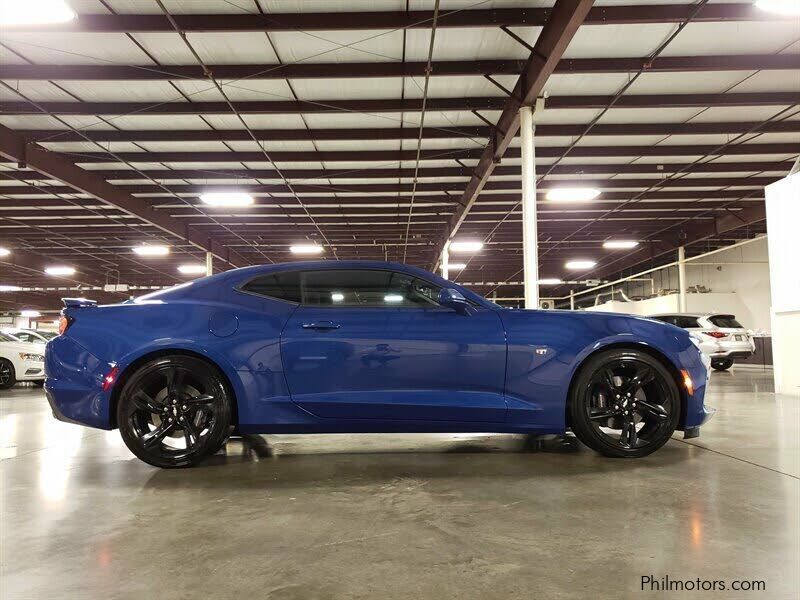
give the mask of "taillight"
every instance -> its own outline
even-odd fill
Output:
[[[710,332],[701,332],[711,337],[719,339],[727,337],[728,334],[721,332],[717,331],[714,331]]]
[[[74,320],[72,317],[61,315],[59,321],[59,327],[58,329],[59,335],[63,335],[67,330]]]

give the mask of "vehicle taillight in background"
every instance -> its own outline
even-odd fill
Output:
[[[714,338],[720,339],[728,336],[728,334],[721,332],[717,331],[713,331],[711,332],[703,332],[704,334]]]
[[[67,330],[74,320],[72,317],[61,315],[59,321],[59,325],[58,329],[59,335],[63,335]]]

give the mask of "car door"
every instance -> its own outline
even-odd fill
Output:
[[[471,316],[461,315],[436,303],[439,287],[404,273],[377,269],[327,269],[301,273],[302,302],[285,326],[281,339],[283,364],[292,400],[311,413],[324,418],[472,422],[503,422],[507,405],[503,397],[506,350],[505,336],[500,319],[493,310],[476,306]]]

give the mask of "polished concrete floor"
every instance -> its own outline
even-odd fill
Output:
[[[22,388],[0,392],[2,531],[0,597],[8,600],[22,598],[292,598],[640,598],[641,576],[679,580],[763,580],[766,593],[692,592],[691,598],[798,598],[800,578],[800,398],[774,395],[768,372],[740,370],[713,374],[708,402],[719,410],[700,438],[686,442],[677,438],[646,460],[607,460],[580,446],[576,451],[533,451],[523,436],[449,435],[272,436],[231,442],[223,454],[192,470],[161,471],[133,459],[115,432],[103,432],[60,423],[51,417],[40,389]]]

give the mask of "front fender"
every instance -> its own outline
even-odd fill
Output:
[[[650,320],[619,314],[560,311],[508,311],[500,313],[508,335],[508,356],[506,382],[506,397],[509,409],[508,420],[511,424],[535,423],[558,431],[566,428],[565,416],[570,384],[578,369],[591,354],[614,346],[642,347],[658,353],[673,365],[676,372],[687,368],[703,385],[702,389],[695,389],[695,397],[699,394],[701,407],[705,379],[699,353],[683,330]]]

